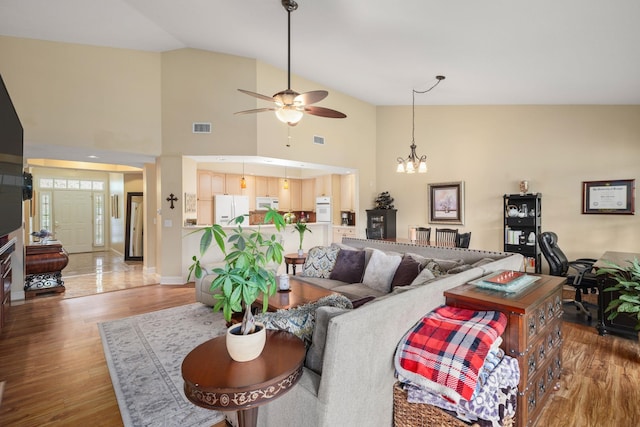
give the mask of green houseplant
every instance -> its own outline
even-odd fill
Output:
[[[214,297],[217,301],[214,307],[214,311],[222,310],[226,321],[231,322],[232,313],[245,311],[245,320],[251,317],[251,306],[259,296],[263,293],[263,313],[268,307],[268,297],[274,294],[276,289],[275,271],[269,268],[270,263],[281,264],[283,257],[283,247],[275,234],[268,237],[263,234],[260,228],[254,229],[246,229],[242,227],[245,220],[245,216],[239,216],[230,221],[235,227],[228,237],[222,226],[215,224],[199,230],[203,233],[200,242],[200,255],[192,257],[193,262],[189,269],[189,279],[192,274],[197,278],[202,278],[204,270],[200,264],[200,260],[214,242],[224,255],[224,267],[213,269],[213,273],[217,275],[211,284],[211,290],[220,290]],[[283,217],[274,208],[266,211],[264,223],[273,223],[277,231],[281,231],[286,226]],[[251,323],[243,321],[241,330],[243,335],[250,333]]]
[[[615,281],[615,285],[604,289],[605,292],[618,292],[618,297],[610,301],[605,311],[610,313],[608,317],[609,320],[615,319],[620,313],[625,313],[636,318],[635,330],[640,331],[640,264],[637,257],[626,266],[622,266],[606,261],[607,267],[598,269],[596,275],[607,275]]]
[[[304,253],[302,245],[303,245],[304,234],[307,230],[310,234],[311,233],[313,232],[308,228],[307,223],[297,221],[294,226],[294,231],[297,231],[299,234],[299,244],[298,255],[300,256]]]

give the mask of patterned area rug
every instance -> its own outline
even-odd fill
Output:
[[[193,348],[209,339],[223,334],[227,330],[221,313],[213,313],[211,309],[199,303],[191,304],[98,324],[112,381],[122,417],[125,426],[190,427],[210,426],[224,419],[223,413],[198,407],[187,400],[184,394],[181,367],[183,359]]]

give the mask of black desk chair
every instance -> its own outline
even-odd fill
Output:
[[[470,240],[471,236],[471,232],[466,232],[468,233],[462,233],[458,234],[456,242],[456,247],[463,248],[469,248]]]
[[[538,237],[539,246],[542,253],[549,265],[550,269],[550,275],[566,277],[568,286],[575,290],[575,296],[573,300],[564,300],[563,303],[571,303],[575,305],[577,310],[587,315],[589,323],[592,319],[592,315],[586,307],[582,299],[582,293],[596,292],[597,286],[596,274],[592,272],[594,263],[598,260],[587,258],[581,258],[574,261],[569,261],[557,244],[558,238],[554,232],[542,232]],[[576,271],[575,275],[569,275],[569,269]]]

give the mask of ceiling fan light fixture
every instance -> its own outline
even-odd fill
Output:
[[[298,110],[294,107],[286,105],[275,111],[275,115],[281,122],[289,124],[297,124],[301,119],[303,115],[303,112]]]

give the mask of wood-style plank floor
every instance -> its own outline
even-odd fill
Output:
[[[148,285],[129,289],[75,298],[60,296],[43,296],[12,306],[10,320],[0,335],[0,382],[5,381],[4,397],[0,407],[0,426],[122,426],[122,421],[109,375],[97,326],[101,322],[194,302],[193,285],[176,286]],[[538,427],[630,427],[640,425],[640,343],[615,336],[599,336],[593,327],[564,322],[563,376],[559,390],[555,392],[538,422]]]

